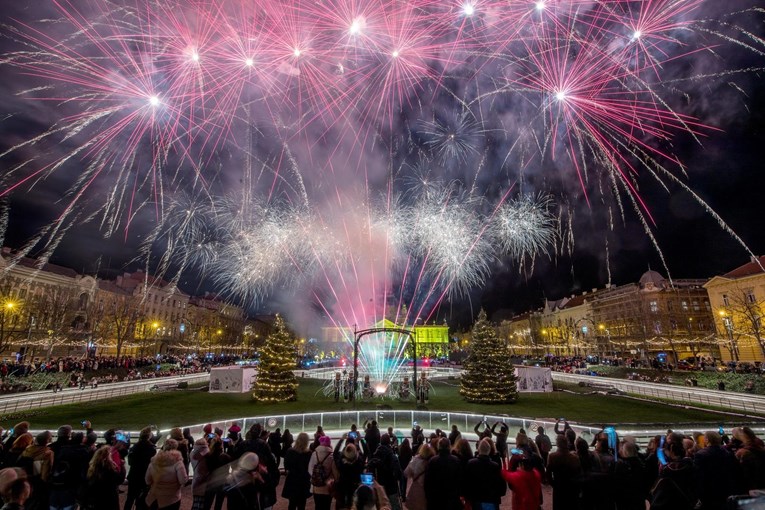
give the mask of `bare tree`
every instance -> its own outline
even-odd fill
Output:
[[[28,312],[28,339],[32,334],[33,328],[38,338],[44,335],[46,347],[46,358],[50,359],[54,347],[66,343],[76,318],[78,309],[78,303],[77,296],[73,288],[56,286],[47,290],[43,293],[38,294],[27,306]]]
[[[765,309],[765,302],[757,298],[753,289],[738,287],[733,291],[726,294],[726,305],[723,311],[723,318],[724,326],[731,338],[746,336],[753,338],[757,343],[763,356],[765,357],[765,343],[763,336],[762,316]]]
[[[108,337],[114,340],[116,345],[116,356],[120,357],[125,342],[133,339],[141,334],[140,330],[142,325],[146,326],[143,322],[143,315],[141,309],[141,303],[139,298],[134,296],[114,294],[110,294],[104,300],[103,305],[103,324],[100,329],[106,333]]]

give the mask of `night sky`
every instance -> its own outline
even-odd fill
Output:
[[[640,164],[624,171],[652,217],[651,229],[664,257],[664,263],[626,197],[616,200],[601,158],[588,149],[575,162],[588,165],[586,183],[581,185],[566,147],[566,122],[550,123],[560,107],[532,89],[536,75],[514,56],[525,51],[522,32],[491,60],[475,49],[477,42],[454,44],[448,29],[437,36],[449,41],[436,57],[422,53],[437,72],[413,84],[390,117],[360,106],[353,115],[322,112],[300,129],[294,128],[323,107],[303,98],[306,93],[296,76],[309,76],[307,65],[293,60],[271,72],[292,84],[290,90],[280,82],[273,86],[288,100],[260,103],[258,87],[243,88],[240,99],[253,105],[225,130],[218,119],[200,128],[186,153],[173,147],[162,167],[160,188],[152,166],[152,143],[182,144],[186,135],[178,125],[191,124],[190,92],[176,94],[187,103],[172,134],[133,136],[133,126],[95,150],[77,151],[88,138],[126,117],[124,90],[101,90],[95,85],[56,79],[66,62],[45,66],[48,57],[30,57],[19,52],[40,48],[38,28],[66,43],[57,49],[65,57],[84,54],[99,70],[94,76],[113,84],[111,73],[124,74],[121,84],[135,80],[135,67],[155,81],[170,82],[158,52],[151,63],[103,59],[94,43],[72,34],[72,21],[80,11],[89,22],[104,22],[108,34],[123,36],[133,18],[121,18],[99,1],[70,0],[62,13],[47,2],[18,2],[0,14],[3,80],[0,86],[0,167],[8,214],[4,245],[16,248],[31,246],[30,255],[45,253],[53,238],[52,262],[111,278],[125,270],[160,267],[162,250],[173,227],[160,220],[180,195],[205,196],[214,203],[244,187],[242,167],[252,166],[254,196],[291,207],[305,194],[324,218],[350,213],[346,197],[342,207],[332,201],[355,194],[401,196],[405,202],[417,203],[414,189],[426,179],[455,182],[484,196],[483,214],[491,210],[509,187],[522,193],[550,196],[552,214],[563,221],[563,237],[550,252],[521,267],[504,256],[493,257],[486,281],[439,303],[430,317],[466,326],[481,307],[501,319],[542,305],[544,301],[602,286],[635,282],[648,267],[676,278],[705,278],[724,273],[748,261],[749,255],[687,191],[666,177],[657,182]],[[747,10],[755,1],[691,2],[696,8],[670,18],[680,25],[660,30],[644,50],[659,62],[641,69],[656,95],[623,78],[609,81],[637,97],[661,97],[661,108],[698,119],[697,140],[682,129],[670,129],[672,136],[665,140],[637,131],[628,140],[676,157],[684,167],[661,161],[723,219],[756,256],[765,253],[761,224],[764,184],[761,157],[765,141],[765,46],[749,33],[763,38],[765,15]],[[174,260],[165,268],[169,275],[182,268],[178,281],[185,292],[220,291],[244,302],[251,312],[289,311],[328,293],[321,282],[278,282],[267,296],[243,297],[209,271]],[[573,7],[558,16],[568,28],[539,28],[523,17],[532,32],[560,38],[570,61],[587,58],[588,44],[603,48],[620,42],[611,19],[605,20],[592,4],[580,1],[578,11]],[[95,120],[69,138],[55,132],[32,145],[6,150],[103,106],[121,106],[119,113]],[[365,105],[383,69],[344,52],[345,76],[357,71],[366,81],[352,96]],[[162,32],[179,19],[194,25],[221,25],[188,13],[163,25],[157,16],[142,26],[147,32]],[[487,12],[480,25],[459,25],[467,34],[504,41]],[[468,149],[449,153],[434,125],[456,130]],[[513,92],[478,101],[475,96],[507,79]],[[602,29],[591,44],[578,40],[579,23]],[[89,167],[103,163],[106,169],[78,196]],[[206,84],[213,91],[193,98],[206,108],[224,93]],[[465,113],[465,103],[476,122],[460,128],[457,112]],[[296,8],[297,14],[285,14],[284,27],[310,16]],[[74,151],[78,153],[50,173],[42,170]],[[125,51],[141,54],[142,45],[126,37]],[[531,132],[539,135],[520,150],[510,149]],[[461,13],[454,9],[427,19],[441,22]],[[332,315],[332,307],[311,302],[318,315]],[[122,190],[133,199],[111,200],[113,190]],[[270,40],[288,32],[278,22]],[[214,84],[222,76],[211,72],[205,79]],[[153,238],[149,257],[140,247]],[[371,33],[376,12],[366,12]],[[332,107],[347,112],[351,100]],[[75,198],[78,207],[61,217]],[[410,283],[401,294],[417,294]],[[164,39],[162,52],[174,51]],[[48,234],[30,244],[42,229]],[[319,78],[310,93],[324,85]],[[378,89],[395,97],[395,89]],[[326,69],[328,57],[316,69]]]

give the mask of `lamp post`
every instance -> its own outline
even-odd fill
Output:
[[[158,341],[159,334],[159,330],[160,324],[156,321],[152,323],[152,329],[154,333],[154,338],[156,354],[159,354],[159,339]]]
[[[610,330],[603,324],[598,324],[598,329],[602,332],[605,332],[607,336],[607,344],[609,348],[611,348],[612,354],[613,352],[614,357],[616,357],[615,351],[613,349],[611,343]],[[601,334],[602,337],[602,333]]]
[[[732,320],[727,314],[725,310],[721,310],[717,313],[720,315],[722,321],[723,327],[726,331],[729,344],[729,349],[732,357],[735,362],[739,360],[738,350],[735,342],[733,336],[733,327]]]

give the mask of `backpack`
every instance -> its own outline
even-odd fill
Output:
[[[326,460],[331,454],[327,454],[323,461],[318,461],[318,452],[315,452],[317,462],[314,466],[311,473],[311,484],[316,487],[325,487],[329,478],[329,474],[328,474],[324,464]]]

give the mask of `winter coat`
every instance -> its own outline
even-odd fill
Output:
[[[535,469],[528,471],[524,469],[519,469],[515,471],[502,470],[502,474],[503,478],[512,491],[512,510],[539,510],[542,503],[542,492],[541,483],[542,477],[539,471]]]
[[[696,452],[693,459],[697,493],[701,502],[701,509],[720,509],[725,508],[727,497],[731,495],[742,494],[746,492],[741,479],[741,468],[734,455],[727,450],[719,446],[709,446]]]
[[[151,462],[145,476],[145,481],[150,487],[146,500],[146,503],[150,506],[156,501],[159,508],[171,505],[181,500],[181,489],[187,481],[187,473],[183,464],[183,458],[181,452],[177,450],[159,451]]]
[[[424,476],[428,466],[428,460],[423,459],[416,455],[404,470],[404,475],[411,480],[409,486],[406,496],[406,505],[409,510],[426,510],[427,506],[424,481]]]
[[[692,461],[688,457],[678,461],[672,462],[661,468],[658,480],[651,493],[651,510],[694,510],[697,501]]]
[[[282,492],[282,497],[293,500],[298,500],[307,499],[311,493],[310,473],[308,467],[313,453],[309,451],[303,452],[291,448],[285,453],[284,462],[284,468],[287,473]],[[330,461],[327,462],[331,465]]]
[[[210,474],[205,457],[209,453],[209,449],[206,444],[202,445],[195,445],[192,450],[190,463],[193,470],[192,493],[193,496],[204,496],[206,492],[207,482]]]
[[[309,480],[312,475],[314,467],[317,463],[322,463],[327,477],[327,483],[323,486],[319,486],[311,485],[311,492],[314,494],[322,494],[327,495],[331,494],[331,486],[334,480],[334,472],[333,468],[334,460],[332,448],[320,445],[312,452],[307,469]]]
[[[157,453],[155,445],[151,442],[147,440],[140,440],[131,447],[127,457],[130,468],[127,478],[130,485],[141,485],[145,484],[145,475],[151,460]]]
[[[23,466],[29,465],[30,467],[28,474],[34,478],[38,478],[43,482],[47,482],[49,478],[51,469],[54,459],[53,451],[48,446],[41,446],[33,444],[29,446],[24,450],[19,459],[19,464]]]
[[[120,510],[118,488],[125,478],[125,470],[104,469],[96,472],[92,477],[88,479],[84,490],[86,502],[90,505],[89,508],[100,510]]]
[[[566,451],[558,451],[548,454],[547,475],[551,481],[553,488],[553,510],[560,510],[575,509],[579,506],[577,497],[579,492],[578,481],[581,469],[580,460],[576,454]]]
[[[368,471],[375,473],[375,480],[384,487],[387,495],[399,494],[399,482],[401,478],[401,469],[398,459],[391,448],[386,445],[379,445],[368,465]]]
[[[495,503],[498,507],[501,502],[501,498],[505,495],[507,487],[501,473],[501,466],[490,460],[489,456],[481,455],[469,461],[463,475],[466,500],[470,501],[473,508],[481,508],[481,503]]]
[[[360,482],[360,476],[364,469],[364,463],[362,458],[359,454],[355,461],[351,462],[341,454],[335,462],[335,482],[334,487],[336,502],[337,500],[336,508],[348,509],[351,508],[354,493]]]
[[[424,485],[428,510],[459,510],[463,508],[460,498],[461,482],[461,475],[460,461],[457,457],[447,452],[441,452],[429,460],[428,467],[424,476]]]

